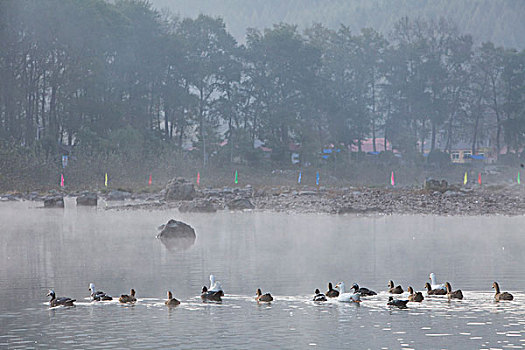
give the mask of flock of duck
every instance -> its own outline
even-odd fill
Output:
[[[352,285],[350,293],[346,291],[344,282],[339,282],[333,288],[332,283],[328,283],[328,291],[323,294],[317,288],[312,300],[316,302],[323,302],[333,298],[340,302],[346,302],[361,303],[361,297],[378,295],[377,293],[367,288],[361,287],[356,283]],[[463,294],[461,290],[453,290],[449,282],[438,284],[434,273],[430,273],[429,278],[430,281],[425,284],[427,291],[427,296],[438,295],[446,296],[450,299],[463,299]],[[200,296],[203,302],[215,302],[220,303],[224,294],[221,283],[215,279],[215,275],[210,275],[210,287],[203,286]],[[422,302],[424,297],[422,292],[415,292],[410,285],[407,289],[409,294],[407,300],[397,299],[390,295],[387,305],[392,307],[407,308],[408,302]],[[74,306],[75,299],[64,297],[57,298],[54,291],[50,289],[48,296],[51,298],[49,302],[51,307],[62,306]],[[113,297],[102,291],[97,291],[94,284],[90,283],[89,288],[91,301],[95,301],[100,302],[113,300]],[[507,292],[501,292],[498,282],[494,282],[492,286],[495,290],[494,298],[496,301],[513,300],[513,295]],[[118,300],[123,304],[134,304],[137,300],[135,296],[135,290],[131,289],[129,295],[125,294],[121,295]],[[264,302],[268,303],[274,300],[270,293],[263,294],[260,288],[256,292],[255,300],[258,302]],[[388,294],[397,295],[404,293],[403,289],[400,285],[395,286],[393,281],[389,281],[388,286]],[[180,305],[180,301],[174,298],[172,292],[168,290],[165,304],[169,307]]]

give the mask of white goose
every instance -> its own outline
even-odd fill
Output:
[[[438,284],[436,280],[436,277],[434,273],[430,273],[429,276],[429,278],[431,282],[431,287],[433,290],[437,289],[441,289],[446,290],[446,288],[445,284]]]
[[[210,278],[210,288],[207,290],[210,292],[221,292],[221,296],[225,295],[224,294],[222,287],[220,282],[215,280],[215,277],[212,273],[209,278]]]
[[[345,290],[345,286],[344,282],[340,282],[336,284],[335,289],[339,291],[339,295],[336,299],[340,302],[351,302],[360,303],[361,301],[360,296],[362,295],[359,293],[346,293]]]

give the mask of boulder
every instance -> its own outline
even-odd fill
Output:
[[[189,225],[183,222],[171,219],[167,223],[160,226],[159,228],[161,231],[156,237],[170,250],[186,250],[194,244],[196,237],[195,230]]]
[[[195,196],[195,191],[193,183],[189,182],[183,178],[176,178],[169,181],[166,187],[165,200],[169,201],[172,200],[193,200]]]
[[[178,208],[180,212],[209,213],[214,213],[218,210],[217,209],[213,204],[211,201],[206,200],[206,201],[197,202],[193,201],[194,202],[188,202],[184,203]]]
[[[229,210],[234,210],[256,209],[255,208],[255,207],[251,202],[249,199],[242,198],[238,198],[230,201],[226,204]]]
[[[96,193],[86,192],[76,198],[76,202],[77,206],[97,206],[97,204],[98,198]]]
[[[429,191],[433,192],[437,191],[442,193],[446,192],[449,188],[448,189],[448,184],[446,180],[441,180],[441,181],[429,178],[425,181],[424,188]]]
[[[131,193],[126,191],[115,190],[110,192],[109,193],[106,198],[109,201],[120,201],[128,199],[132,198],[131,197]]]
[[[51,196],[44,198],[44,208],[64,208],[64,201],[63,196]]]

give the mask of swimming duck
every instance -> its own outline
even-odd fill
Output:
[[[434,273],[430,273],[429,276],[429,280],[432,282],[430,282],[432,290],[433,289],[441,289],[446,291],[446,287],[445,284],[438,284],[436,278],[435,274]]]
[[[180,304],[180,301],[174,298],[171,291],[168,291],[167,294],[167,298],[169,298],[165,301],[165,305],[166,305],[170,307],[176,306]]]
[[[120,296],[119,301],[121,303],[135,303],[137,299],[135,297],[135,290],[133,289],[130,290],[130,295],[124,295],[124,294]]]
[[[209,301],[222,302],[221,295],[222,297],[221,292],[217,291],[209,291],[206,286],[203,286],[201,295],[201,299],[205,302]]]
[[[339,291],[339,295],[337,298],[338,301],[343,302],[351,302],[360,303],[361,301],[360,297],[360,293],[346,293],[345,290],[345,286],[344,282],[340,282],[334,287]]]
[[[224,296],[224,293],[220,282],[215,280],[215,277],[212,273],[209,278],[210,278],[210,287],[208,290],[208,291],[213,292],[220,292],[220,296]]]
[[[463,299],[463,295],[461,290],[452,291],[452,290],[451,286],[449,282],[446,282],[445,285],[447,289],[447,295],[449,299]]]
[[[75,299],[72,299],[68,297],[63,297],[57,298],[55,293],[54,290],[49,290],[49,291],[47,295],[51,297],[49,303],[51,307],[61,306],[59,305],[66,306],[74,306]]]
[[[322,294],[319,289],[316,289],[314,293],[315,293],[313,300],[313,301],[317,301],[319,302],[323,301],[327,301],[325,294]]]
[[[388,284],[389,289],[388,292],[392,294],[402,294],[404,291],[400,285],[394,287],[394,283],[391,279]]]
[[[432,289],[432,288],[429,282],[425,283],[425,287],[427,290],[427,295],[446,295],[447,293],[446,288],[445,290],[441,289]]]
[[[96,289],[94,283],[90,283],[89,287],[89,291],[91,292],[90,296],[92,301],[108,301],[113,299],[111,296],[102,291],[96,291]]]
[[[496,282],[494,282],[492,286],[495,289],[496,293],[494,297],[495,300],[498,301],[502,300],[506,300],[508,301],[513,300],[513,295],[507,292],[505,292],[501,293],[500,291],[499,284]]]
[[[356,293],[358,293],[357,292],[361,294],[361,296],[372,296],[377,295],[377,293],[367,288],[361,287],[361,289],[357,283],[354,283],[352,287]]]
[[[257,297],[255,298],[257,302],[269,302],[273,301],[273,298],[270,293],[262,294],[262,292],[260,288],[256,290]]]
[[[414,292],[413,288],[410,285],[408,288],[409,295],[408,298],[409,301],[414,302],[422,302],[424,299],[423,294],[420,292]]]
[[[407,308],[407,302],[408,304],[409,300],[404,300],[394,299],[391,295],[388,300],[387,305],[392,306],[399,307],[397,308],[403,309]]]
[[[339,296],[339,291],[333,289],[332,284],[330,281],[328,284],[328,291],[326,292],[326,296],[330,298],[334,298]]]

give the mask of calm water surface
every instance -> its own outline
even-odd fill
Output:
[[[458,217],[402,216],[370,217],[260,213],[181,214],[176,211],[109,211],[75,207],[70,199],[65,210],[32,209],[28,203],[0,203],[0,348],[188,348],[337,348],[407,349],[412,348],[522,348],[525,344],[525,245],[524,235],[525,217]],[[410,303],[408,310],[390,310],[386,305],[386,285],[388,281],[422,290],[430,272],[435,272],[441,282],[447,280],[464,291],[465,300],[449,302],[442,298],[428,298],[421,304]],[[356,283],[382,292],[358,305],[335,302],[317,303],[309,302],[316,287],[326,292],[327,281],[345,281],[347,286]],[[180,219],[192,225],[198,234],[195,244],[187,249],[168,248],[155,238],[156,227],[171,218]],[[139,302],[133,306],[121,306],[118,302],[92,303],[87,299],[89,282],[114,296],[136,289]],[[212,272],[222,283],[226,296],[222,304],[204,304],[199,301],[200,290]],[[48,308],[46,293],[52,287],[59,296],[69,296],[79,300],[74,308]],[[494,303],[491,285],[494,280],[499,281],[502,289],[513,292],[516,301]],[[253,299],[257,287],[273,294],[276,301],[269,305],[257,305]],[[168,310],[163,303],[168,288],[183,304]]]

